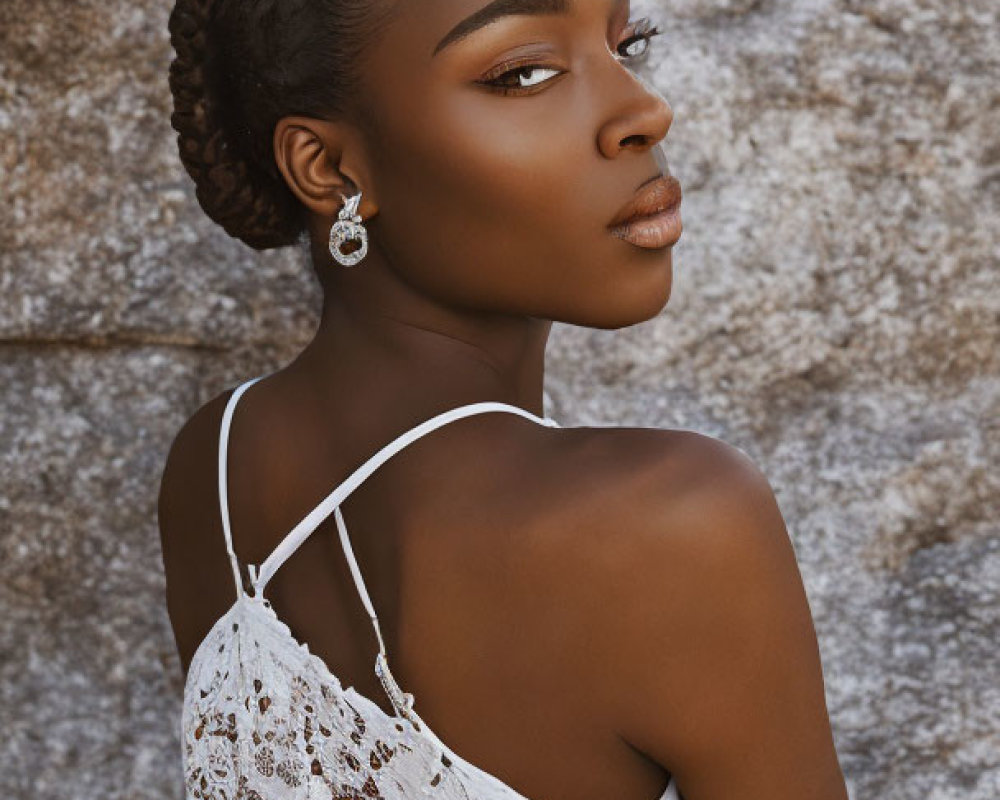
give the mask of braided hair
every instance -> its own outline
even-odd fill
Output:
[[[195,183],[197,201],[208,216],[228,233],[258,251],[297,244],[306,233],[307,211],[287,185],[273,155],[273,132],[279,119],[294,114],[329,120],[358,112],[356,84],[360,70],[359,60],[382,19],[378,13],[383,0],[176,0],[167,26],[176,56],[169,68],[169,83],[174,103],[171,124],[176,131],[181,162]]]

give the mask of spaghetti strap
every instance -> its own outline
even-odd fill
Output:
[[[310,511],[285,537],[261,565],[255,584],[256,591],[262,592],[268,581],[278,569],[328,516],[346,500],[360,484],[390,458],[410,444],[446,424],[475,414],[497,411],[514,413],[549,427],[559,426],[553,419],[540,417],[517,406],[494,401],[483,401],[454,408],[439,414],[408,430],[384,446],[353,472]],[[353,555],[348,545],[345,549],[349,561],[353,561]],[[359,582],[359,591],[363,597],[367,594],[364,590],[363,583]]]
[[[380,449],[356,469],[305,516],[285,537],[260,566],[248,565],[254,599],[261,599],[267,583],[273,575],[330,514],[334,514],[339,536],[355,585],[375,630],[379,648],[375,663],[375,673],[396,710],[404,716],[413,716],[413,695],[402,691],[389,669],[386,649],[377,617],[352,548],[340,505],[368,477],[391,457],[422,437],[451,422],[476,414],[499,411],[517,414],[549,427],[559,427],[556,421],[548,417],[540,417],[517,406],[494,401],[483,401],[460,406],[438,414],[401,434]],[[266,376],[262,375],[238,385],[226,404],[221,427],[219,454],[219,497],[225,538],[239,599],[245,596],[237,558],[234,551],[229,517],[227,483],[227,461],[229,430],[237,401],[248,388]]]
[[[218,490],[222,523],[227,551],[231,564],[237,591],[238,598],[242,598],[245,594],[238,561],[234,551],[230,523],[227,481],[227,464],[229,432],[236,403],[242,394],[253,384],[265,377],[261,375],[244,382],[233,391],[226,405],[223,415],[221,426],[218,455]]]
[[[391,457],[416,440],[449,423],[471,415],[495,411],[514,413],[549,427],[560,427],[551,417],[541,417],[517,406],[495,401],[483,401],[457,407],[438,414],[401,434],[379,450],[353,472],[297,523],[260,566],[247,565],[256,598],[261,595],[271,577],[326,518],[335,511],[342,545],[359,593],[369,615],[374,620],[374,611],[354,555],[339,506],[361,483]],[[260,375],[244,382],[234,390],[227,403],[222,420],[219,450],[219,500],[226,545],[239,597],[245,594],[238,561],[234,551],[229,512],[227,484],[227,461],[229,432],[236,404],[244,392],[267,375]],[[381,642],[381,635],[375,624]]]

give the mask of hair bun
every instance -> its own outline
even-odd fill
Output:
[[[176,55],[169,68],[169,82],[174,104],[170,120],[173,128],[178,134],[177,141],[181,162],[195,183],[197,200],[206,214],[229,234],[257,250],[293,245],[304,228],[303,208],[283,180],[254,166],[236,146],[218,102],[217,76],[212,75],[208,42],[212,0],[177,0],[169,19],[170,40]]]

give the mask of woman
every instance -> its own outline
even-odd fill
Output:
[[[680,187],[657,155],[673,111],[632,69],[658,30],[614,0],[179,0],[170,21],[177,58],[170,71],[180,149],[203,209],[232,235],[259,250],[307,242],[325,298],[316,336],[290,365],[216,396],[187,422],[173,444],[163,476],[159,509],[171,618],[188,683],[184,736],[189,797],[417,796],[417,771],[428,769],[427,796],[729,800],[841,800],[847,795],[833,744],[813,623],[788,535],[768,481],[740,450],[684,429],[562,428],[542,414],[544,351],[552,320],[605,329],[636,324],[660,313],[671,292],[671,248],[680,234]],[[343,498],[330,493],[388,442],[453,409],[475,409],[402,446]],[[318,691],[295,706],[296,669],[356,692],[347,697]],[[266,650],[280,668],[221,691],[234,672],[250,675]],[[337,712],[358,716],[335,759]],[[349,754],[373,728],[403,738],[368,743],[360,761]],[[280,749],[261,723],[281,703]],[[374,622],[383,668],[381,678],[372,671]],[[319,657],[299,666],[287,645]],[[326,726],[311,719],[317,704],[329,706]],[[287,543],[315,509],[309,534]],[[284,540],[280,571],[273,555]]]

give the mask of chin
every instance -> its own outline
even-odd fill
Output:
[[[599,329],[618,329],[628,327],[654,318],[664,309],[670,299],[672,287],[672,272],[669,260],[667,269],[658,273],[653,280],[648,276],[643,280],[630,280],[620,279],[609,291],[596,292],[585,314],[576,313],[574,319],[563,320],[572,324]]]
[[[602,327],[615,328],[625,327],[647,321],[657,316],[667,306],[672,290],[672,256],[668,249],[665,263],[658,264],[656,269],[642,276],[631,279],[622,279],[615,292],[605,299],[605,314],[613,317],[609,324]]]

